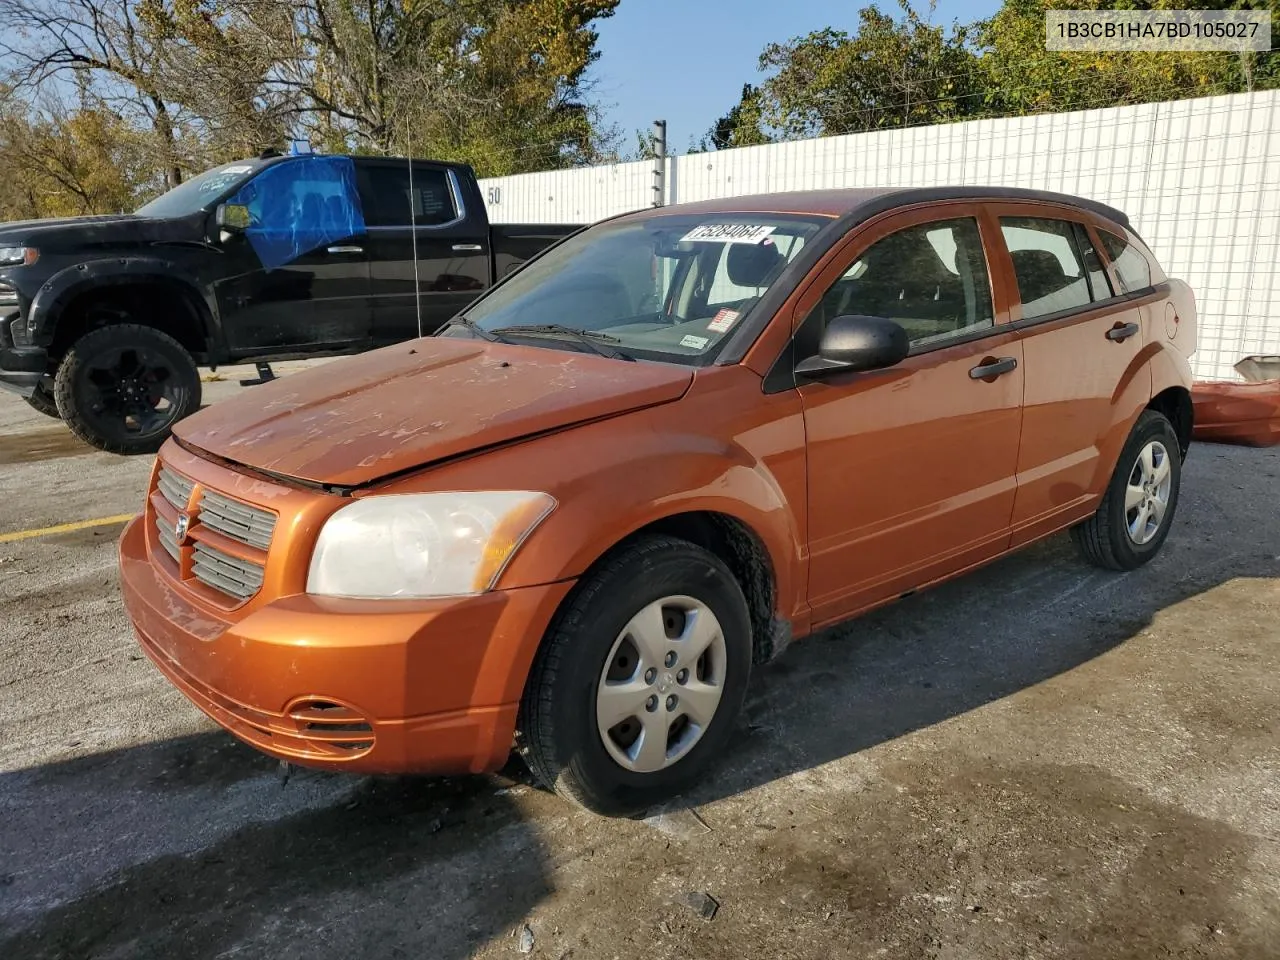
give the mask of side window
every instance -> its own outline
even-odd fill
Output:
[[[414,166],[411,186],[408,165],[377,164],[361,168],[359,179],[360,191],[368,226],[409,226],[415,222],[420,226],[440,225],[456,219],[457,213],[447,174],[443,169]]]
[[[1088,281],[1078,255],[1071,222],[1056,220],[1018,217],[1000,219],[1001,229],[1012,260],[1023,309],[1023,319],[1032,319],[1088,305],[1091,301]]]
[[[365,233],[365,222],[355,186],[355,168],[350,158],[314,156],[270,165],[243,186],[228,202],[248,208],[250,225],[244,233],[267,269],[278,267],[322,246]]]
[[[1110,284],[1097,252],[1083,224],[1074,223],[1073,228],[1078,250],[1081,252],[1087,273],[1091,295],[1094,302],[1109,299],[1113,294]]]
[[[1139,249],[1126,241],[1105,231],[1099,231],[1101,241],[1115,269],[1117,277],[1124,292],[1133,292],[1152,286],[1152,278],[1149,264]]]
[[[822,312],[824,326],[834,316],[856,314],[886,317],[904,326],[913,345],[933,343],[994,326],[994,316],[988,273],[977,222],[971,218],[932,222],[902,230],[876,241],[825,293],[817,308]]]

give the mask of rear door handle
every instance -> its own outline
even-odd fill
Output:
[[[483,250],[483,246],[479,244],[463,243],[452,245],[452,250],[456,252],[478,252]]]
[[[362,246],[352,245],[339,245],[326,247],[326,252],[330,254],[358,254],[364,252]]]
[[[1139,324],[1132,322],[1118,325],[1109,330],[1106,334],[1107,339],[1117,342],[1121,342],[1137,334],[1140,330]]]
[[[991,379],[1012,371],[1017,368],[1017,360],[1013,357],[1006,357],[989,361],[970,369],[969,374],[970,378],[976,380]]]

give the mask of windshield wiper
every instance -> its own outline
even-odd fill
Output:
[[[455,324],[463,327],[474,333],[480,338],[490,342],[510,342],[496,332],[485,330],[477,324],[463,316],[455,316],[449,321],[449,325]]]
[[[574,338],[599,355],[614,359],[619,359],[634,362],[635,358],[618,349],[607,344],[623,342],[618,338],[603,332],[576,328],[560,324],[542,324],[536,325],[503,327],[491,332],[496,335],[544,337],[549,336],[566,336]]]

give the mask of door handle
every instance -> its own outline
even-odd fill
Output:
[[[1140,330],[1139,324],[1132,322],[1118,325],[1107,331],[1106,335],[1107,339],[1116,342],[1121,342],[1137,334]]]
[[[352,245],[339,245],[326,247],[326,252],[330,254],[358,254],[364,252],[362,246]]]
[[[992,379],[1006,373],[1013,371],[1017,366],[1017,360],[1013,357],[1005,357],[985,362],[969,370],[970,378],[976,380]]]
[[[482,244],[462,243],[452,245],[452,250],[456,252],[479,252],[483,250]]]

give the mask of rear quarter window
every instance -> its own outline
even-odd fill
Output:
[[[1100,239],[1109,259],[1111,260],[1120,285],[1123,292],[1134,292],[1152,286],[1152,275],[1150,263],[1140,248],[1119,237],[1105,231],[1099,231]]]

